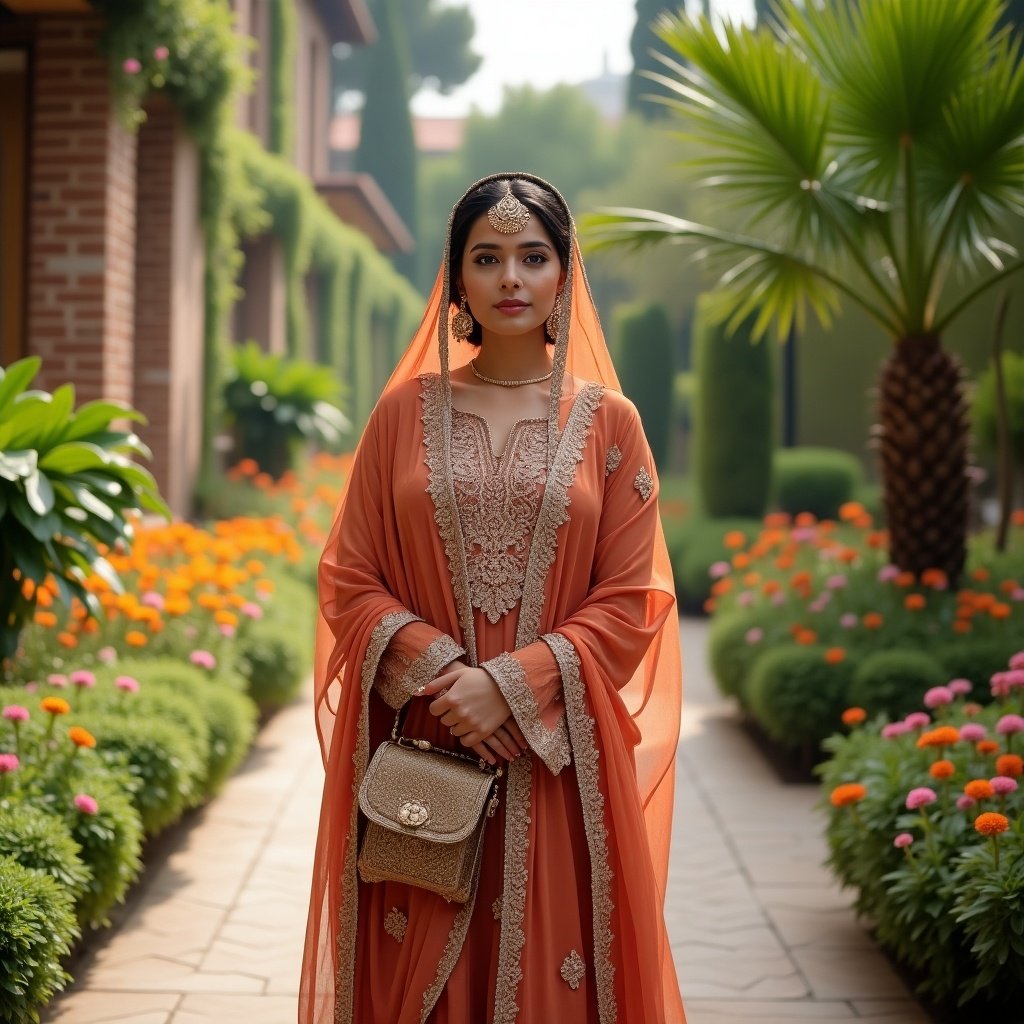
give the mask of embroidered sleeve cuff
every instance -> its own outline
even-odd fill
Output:
[[[525,670],[516,658],[507,652],[481,665],[494,679],[505,698],[519,727],[530,746],[554,775],[570,763],[570,747],[564,712],[559,717],[553,729],[549,729],[541,719],[540,712],[533,693],[528,684]]]
[[[401,652],[387,651],[381,661],[377,681],[377,689],[381,696],[393,709],[398,710],[411,698],[417,689],[433,680],[445,666],[467,653],[448,635],[440,635],[428,645],[418,657],[411,659]]]

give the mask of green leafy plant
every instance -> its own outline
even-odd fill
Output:
[[[144,509],[170,517],[151,474],[133,461],[132,456],[150,457],[149,449],[134,433],[112,428],[115,420],[146,421],[143,415],[120,401],[92,401],[74,410],[74,385],[64,384],[51,393],[28,389],[42,363],[38,357],[29,357],[0,370],[0,549],[0,659],[14,656],[22,628],[35,612],[35,588],[51,575],[68,607],[75,596],[95,614],[100,606],[82,583],[89,573],[100,573],[114,588],[119,587],[118,576],[98,548],[129,544],[134,536],[129,514]]]
[[[291,467],[297,443],[304,441],[315,441],[329,448],[337,447],[351,424],[338,407],[340,384],[332,368],[261,351],[255,342],[250,341],[233,352],[231,369],[223,392],[229,421],[235,429],[238,453],[241,458],[252,458],[271,476],[278,477]]]
[[[866,311],[894,343],[879,380],[879,424],[874,431],[881,460],[891,560],[905,571],[943,570],[956,584],[965,564],[969,496],[967,407],[961,368],[941,342],[948,325],[986,292],[1024,268],[1009,240],[1008,226],[1024,212],[1024,71],[1021,36],[999,28],[1000,0],[835,0],[826,4],[780,0],[771,31],[663,16],[657,33],[673,54],[655,81],[668,89],[676,127],[696,147],[686,166],[722,207],[707,224],[637,209],[611,210],[589,218],[586,229],[593,246],[646,245],[664,240],[698,244],[703,262],[722,272],[716,297],[717,316],[734,328],[756,311],[755,337],[773,324],[780,339],[805,322],[808,306],[826,326],[843,301]]]

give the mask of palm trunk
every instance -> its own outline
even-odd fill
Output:
[[[958,360],[942,347],[937,335],[902,337],[882,369],[879,384],[879,425],[873,429],[874,445],[879,453],[890,539],[890,558],[900,569],[918,574],[932,568],[944,570],[955,587],[965,566],[970,492],[968,469],[969,415],[963,384],[964,372]]]

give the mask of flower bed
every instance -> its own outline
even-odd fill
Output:
[[[713,616],[709,653],[713,671],[723,693],[735,696],[774,741],[811,761],[847,704],[898,717],[912,709],[923,690],[954,677],[985,681],[1019,648],[1024,626],[1024,553],[996,554],[987,535],[973,537],[965,582],[955,590],[942,572],[902,573],[886,561],[886,532],[874,529],[870,515],[856,502],[843,506],[839,521],[819,521],[807,514],[766,516],[763,530],[751,541],[739,530],[723,538],[732,556],[711,566],[712,596],[705,607]],[[1016,529],[1024,528],[1024,510],[1015,513]]]
[[[276,484],[248,463],[235,470],[229,483],[236,509],[259,506],[265,517],[232,516],[203,529],[184,522],[155,526],[135,523],[132,548],[101,549],[122,585],[108,573],[87,575],[83,586],[103,611],[97,618],[77,598],[66,608],[54,581],[21,584],[36,610],[0,689],[0,942],[5,952],[5,985],[0,987],[0,1020],[30,1021],[69,977],[60,962],[85,929],[103,924],[140,872],[142,844],[218,791],[249,750],[259,715],[293,698],[310,667],[316,604],[311,580],[348,460],[319,458]]]
[[[957,1003],[956,1020],[996,1020],[990,1013],[1021,1005],[1024,994],[1024,766],[1024,650],[1011,658],[1009,670],[993,674],[988,694],[992,701],[987,707],[973,701],[971,681],[957,679],[924,693],[924,706],[893,722],[882,716],[867,723],[864,709],[850,707],[842,717],[852,731],[825,741],[833,758],[819,767],[828,794],[830,866],[843,884],[857,889],[856,909],[873,921],[878,942],[921,976],[920,991],[941,1003]]]

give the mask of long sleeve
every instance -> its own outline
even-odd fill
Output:
[[[578,652],[586,648],[610,685],[618,690],[630,680],[672,606],[672,597],[656,590],[652,583],[653,554],[658,521],[658,481],[650,451],[635,407],[624,401],[606,456],[605,485],[589,593],[578,608],[539,640],[517,651],[505,653],[482,664],[501,688],[526,739],[556,774],[569,760],[562,699],[563,672],[579,670]]]
[[[467,653],[451,637],[435,629],[420,619],[415,619],[403,626],[392,638],[381,659],[374,685],[382,697],[393,709],[398,710],[410,699],[418,688],[433,680],[448,665]]]

